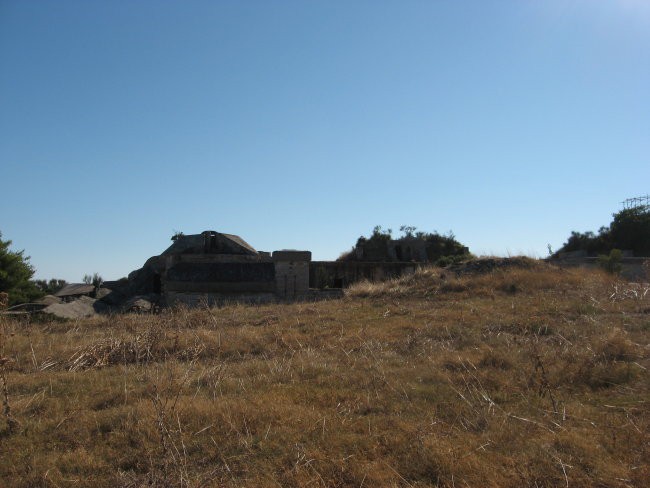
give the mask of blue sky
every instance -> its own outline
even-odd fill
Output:
[[[548,243],[558,249],[572,230],[595,230],[608,223],[622,200],[650,192],[650,2],[642,0],[474,1],[16,1],[0,0],[0,232],[30,256],[38,277],[79,281],[85,273],[98,272],[107,279],[120,278],[166,248],[174,230],[193,234],[208,229],[238,234],[259,250],[309,249],[315,259],[334,259],[377,224],[397,230],[404,223],[426,231],[452,232],[476,254],[525,254],[545,256]]]

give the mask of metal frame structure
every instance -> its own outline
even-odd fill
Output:
[[[627,210],[628,209],[640,208],[649,209],[650,207],[650,195],[640,196],[642,197],[629,198],[622,202],[623,208]]]

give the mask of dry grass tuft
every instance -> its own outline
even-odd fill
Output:
[[[154,359],[154,349],[158,342],[159,338],[158,334],[153,329],[148,329],[142,334],[136,335],[134,339],[130,340],[125,340],[114,337],[107,338],[97,343],[82,347],[69,360],[69,371],[77,371],[85,369],[102,367],[119,364],[139,364],[148,362]]]

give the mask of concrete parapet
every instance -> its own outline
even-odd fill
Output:
[[[311,261],[311,251],[285,250],[280,250],[272,252],[272,257],[274,261],[307,261],[307,262]]]

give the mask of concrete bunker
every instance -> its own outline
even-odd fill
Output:
[[[213,231],[206,231],[199,234],[186,235],[178,234],[172,238],[173,243],[160,254],[149,258],[141,268],[130,273],[128,277],[115,281],[105,281],[98,289],[94,285],[78,284],[69,285],[54,298],[58,302],[47,309],[45,304],[39,304],[39,310],[66,318],[87,316],[97,313],[122,312],[153,312],[162,307],[182,304],[190,306],[209,306],[232,302],[264,303],[278,301],[315,300],[342,296],[342,289],[359,280],[380,280],[414,272],[418,264],[411,262],[312,262],[312,252],[301,250],[279,250],[272,252],[257,251],[239,236]]]
[[[127,295],[158,295],[162,305],[173,305],[181,303],[189,305],[210,304],[231,301],[244,301],[261,302],[279,299],[293,300],[305,298],[309,290],[309,264],[312,254],[308,251],[281,250],[270,253],[257,251],[239,236],[211,231],[206,231],[199,234],[174,236],[172,245],[162,253],[149,259],[142,268],[131,273],[123,293]]]

